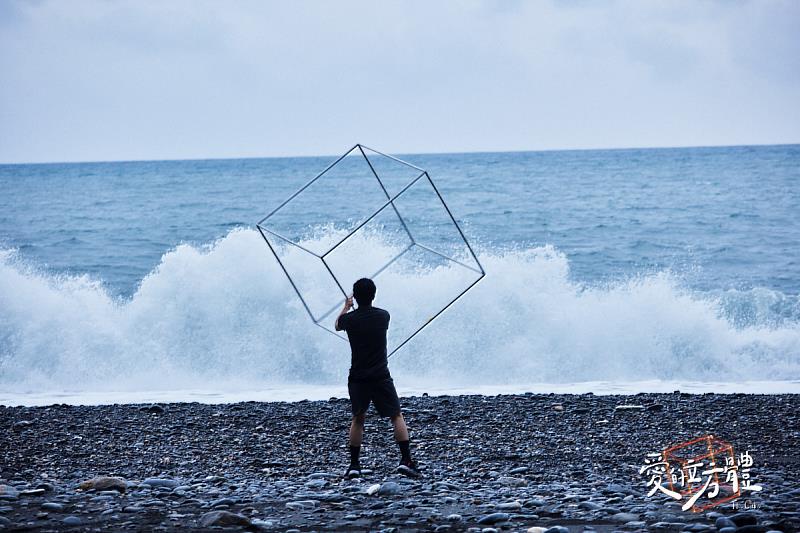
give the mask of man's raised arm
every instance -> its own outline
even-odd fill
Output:
[[[336,319],[335,324],[335,330],[340,331],[345,328],[341,328],[339,324],[339,319],[351,309],[353,308],[353,297],[347,297],[343,307]]]

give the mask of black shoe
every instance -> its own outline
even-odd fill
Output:
[[[396,470],[397,473],[413,478],[417,478],[421,477],[421,473],[420,473],[417,465],[414,461],[409,459],[410,460],[401,460],[401,461]]]
[[[360,465],[357,463],[350,465],[346,471],[344,477],[348,479],[352,479],[361,477],[361,473],[362,474]]]

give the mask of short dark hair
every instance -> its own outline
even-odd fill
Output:
[[[376,287],[373,281],[367,278],[362,278],[353,283],[353,295],[359,306],[371,304],[376,294]]]

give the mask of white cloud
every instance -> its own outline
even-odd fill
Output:
[[[800,4],[790,1],[728,2],[499,2],[231,2],[189,1],[155,2],[90,0],[71,2],[0,2],[0,161],[33,161],[217,157],[336,153],[358,140],[394,152],[767,143],[800,142],[800,33]]]

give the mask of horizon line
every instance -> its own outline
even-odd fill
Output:
[[[412,152],[386,152],[394,155],[413,156],[476,154],[499,154],[534,153],[593,151],[659,150],[701,148],[733,148],[799,146],[800,142],[783,142],[779,143],[718,144],[688,145],[611,147],[530,149],[531,150],[478,150],[456,151]],[[291,159],[337,157],[342,154],[318,154],[314,155],[280,155],[258,156],[222,157],[160,158],[152,159],[117,159],[42,161],[5,162],[0,162],[0,166],[31,165],[88,164],[127,163],[170,162],[215,161],[261,159]],[[359,142],[349,146],[363,144]]]

